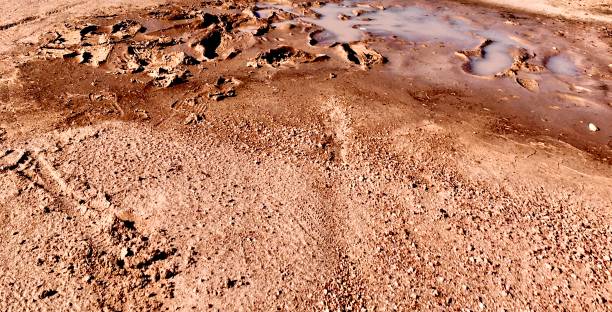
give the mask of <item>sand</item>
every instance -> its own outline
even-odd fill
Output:
[[[575,19],[585,21],[594,21],[606,23],[612,22],[612,5],[609,1],[601,0],[583,0],[571,1],[549,0],[524,1],[518,0],[480,0],[482,2],[518,10],[551,16],[560,16],[569,19]]]

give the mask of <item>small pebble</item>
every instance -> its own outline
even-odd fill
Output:
[[[593,132],[596,132],[600,130],[599,127],[598,127],[594,124],[593,123],[589,123],[588,125],[588,129]]]

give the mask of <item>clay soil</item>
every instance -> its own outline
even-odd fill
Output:
[[[440,310],[463,311],[570,310],[611,311],[612,305],[612,134],[610,25],[600,20],[576,20],[469,3],[430,1],[418,4],[426,8],[444,7],[469,18],[516,27],[516,36],[541,37],[542,50],[518,53],[512,70],[486,79],[470,74],[464,58],[471,53],[443,44],[413,43],[387,37],[329,46],[308,44],[317,27],[297,22],[293,27],[282,24],[297,17],[280,12],[268,18],[256,18],[254,2],[211,2],[175,1],[163,4],[149,0],[95,4],[72,1],[45,1],[28,6],[12,0],[0,5],[0,81],[0,311],[87,311],[385,311]],[[567,82],[571,90],[559,94],[550,90],[553,80],[538,62],[553,47],[582,51],[583,80]],[[315,4],[299,2],[295,8],[307,15]]]

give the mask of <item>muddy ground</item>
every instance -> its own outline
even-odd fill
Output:
[[[325,311],[450,310],[454,311],[575,310],[606,311],[612,309],[612,102],[610,95],[612,68],[610,25],[603,21],[539,15],[471,3],[432,1],[411,3],[443,20],[467,20],[473,29],[490,28],[525,43],[525,48],[510,48],[511,66],[491,75],[477,74],[476,65],[486,62],[488,48],[499,39],[479,38],[472,44],[415,39],[389,34],[366,34],[358,40],[340,41],[309,21],[326,4],[297,2],[268,12],[269,4],[249,2],[138,1],[97,4],[57,1],[19,7],[12,2],[1,4],[8,14],[0,20],[0,226],[0,310],[125,311],[178,310],[306,310]],[[337,20],[356,21],[365,10],[395,10],[398,1],[365,2]],[[575,60],[576,72],[566,76],[549,60],[562,54]]]

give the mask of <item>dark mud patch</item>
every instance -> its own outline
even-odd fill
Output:
[[[314,54],[288,46],[283,46],[271,49],[258,54],[254,61],[254,65],[258,66],[267,65],[275,67],[287,64],[309,63],[322,61],[330,59],[328,55],[322,54]]]
[[[386,63],[388,60],[375,50],[368,47],[362,43],[348,44],[350,43],[344,43],[340,44],[340,48],[345,57],[348,61],[361,66],[365,69],[371,68],[373,65]]]

